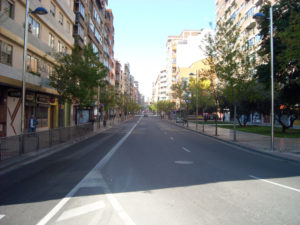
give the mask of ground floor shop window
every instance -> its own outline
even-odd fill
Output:
[[[38,123],[37,127],[40,128],[44,127],[48,127],[48,107],[38,107],[36,110],[36,117],[38,121]]]

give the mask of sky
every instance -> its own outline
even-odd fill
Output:
[[[108,8],[112,9],[114,17],[115,39],[114,51],[116,59],[120,61],[122,65],[129,63],[131,73],[139,83],[139,89],[141,93],[147,97],[151,97],[152,93],[152,84],[161,70],[165,69],[166,61],[166,42],[168,36],[179,35],[184,30],[199,30],[203,28],[209,28],[209,22],[215,22],[215,7],[214,0],[108,0]]]

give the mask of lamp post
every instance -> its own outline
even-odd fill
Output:
[[[198,72],[196,69],[196,74],[192,73],[188,74],[192,76],[196,75],[196,130],[198,130],[198,124],[197,120],[198,116]]]
[[[21,118],[21,132],[23,135],[25,127],[25,122],[24,118],[25,114],[25,103],[26,97],[25,99],[26,91],[26,80],[25,76],[26,70],[26,64],[27,46],[28,26],[28,17],[29,13],[33,14],[44,15],[48,13],[46,9],[42,7],[39,7],[37,8],[33,11],[29,12],[29,0],[26,0],[25,15],[25,21],[24,40],[23,60],[22,77],[22,99]]]
[[[270,18],[268,18],[262,13],[256,13],[253,17],[254,19],[258,21],[264,19],[269,19],[270,21],[270,41],[271,59],[271,151],[274,151],[274,54],[273,35],[273,8],[271,5],[270,9],[269,14],[270,12]]]

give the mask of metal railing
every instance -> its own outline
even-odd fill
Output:
[[[28,133],[20,135],[5,137],[0,138],[0,162],[9,159],[22,155],[27,153],[34,152],[66,142],[86,135],[93,132],[94,127],[92,123],[88,123],[70,127],[50,129],[51,130],[37,132],[33,133]]]

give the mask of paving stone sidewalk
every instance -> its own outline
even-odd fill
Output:
[[[300,162],[300,138],[274,138],[274,151],[270,151],[271,138],[268,136],[245,132],[237,131],[236,136],[237,141],[233,141],[234,134],[233,130],[218,127],[217,136],[215,135],[216,131],[215,125],[204,125],[204,133],[203,130],[203,125],[198,123],[198,127],[196,130],[196,124],[189,121],[188,126],[184,125],[185,129],[186,128],[196,131],[205,135],[211,136],[224,141],[232,143],[239,146],[243,147],[266,154],[272,155],[276,157],[287,159],[298,162]],[[183,124],[176,124],[179,126],[183,126]],[[176,122],[172,121],[174,123]]]

